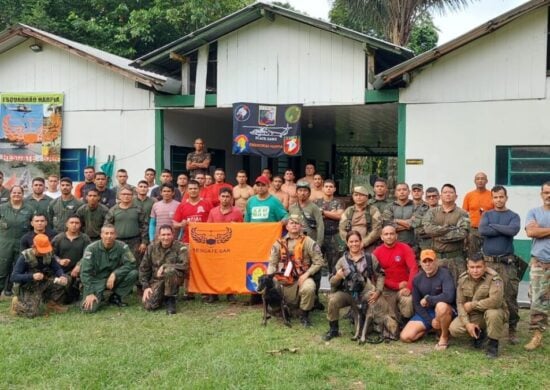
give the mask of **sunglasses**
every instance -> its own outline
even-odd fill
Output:
[[[425,264],[429,263],[433,263],[435,261],[432,259],[425,259],[421,261],[421,262]]]
[[[426,198],[436,198],[439,196],[437,195],[426,195]]]

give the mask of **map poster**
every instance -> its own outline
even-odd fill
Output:
[[[234,155],[255,155],[272,158],[284,156],[300,156],[302,151],[301,142],[301,131],[300,122],[302,111],[302,104],[280,105],[248,103],[233,103],[233,146],[232,151]]]
[[[49,174],[59,174],[60,168],[61,136],[63,104],[63,94],[55,93],[0,93],[0,119],[2,125],[0,131],[0,169],[4,174],[4,187],[9,188],[14,185],[22,185],[27,193],[31,190],[31,180],[35,177],[42,177],[46,179]]]

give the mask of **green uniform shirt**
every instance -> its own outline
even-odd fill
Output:
[[[47,216],[48,208],[49,205],[52,200],[52,198],[46,195],[43,196],[40,200],[36,200],[32,195],[30,195],[24,198],[24,200],[25,204],[26,204],[33,209],[33,213],[36,214],[43,214]]]
[[[65,201],[60,197],[51,201],[48,208],[48,212],[49,222],[54,230],[59,233],[65,231],[65,226],[66,222],[70,216],[75,215],[77,210],[84,203],[71,195],[69,200]]]
[[[148,226],[152,208],[155,202],[155,200],[150,197],[146,197],[145,200],[141,200],[137,197],[133,199],[133,201],[135,205],[141,207],[144,213],[146,223]]]
[[[141,238],[141,242],[147,244],[148,242],[148,227],[145,222],[145,218],[141,208],[132,204],[127,209],[121,208],[119,204],[117,204],[110,209],[105,218],[105,224],[114,224],[118,240],[122,240],[139,237]]]
[[[24,203],[19,210],[12,207],[10,202],[0,205],[0,242],[5,239],[20,240],[24,234],[31,230],[30,221],[34,210]]]
[[[392,201],[391,200],[387,198],[382,200],[371,198],[373,199],[369,199],[368,203],[369,205],[376,206],[380,212],[381,213],[383,213],[386,207],[392,203]]]
[[[86,234],[82,233],[71,241],[65,233],[60,233],[53,238],[51,243],[54,250],[55,255],[62,259],[71,259],[70,265],[62,267],[65,273],[70,272],[81,259],[85,249],[91,242],[90,238]]]
[[[168,248],[163,248],[160,242],[155,242],[149,245],[140,265],[139,272],[139,280],[143,288],[144,289],[148,288],[151,282],[157,280],[162,280],[162,278],[157,278],[157,272],[162,265],[170,265],[175,269],[183,272],[187,272],[189,266],[188,257],[188,247],[179,241],[174,241],[172,245]]]
[[[441,205],[428,210],[422,219],[422,224],[425,234],[432,238],[432,249],[437,252],[442,253],[446,253],[464,250],[464,241],[468,234],[470,227],[470,222],[468,214],[462,209],[456,206],[450,211],[446,212]]]
[[[305,205],[301,208],[297,202],[289,207],[289,214],[297,214],[303,216],[303,221],[302,225],[304,230],[309,237],[316,241],[319,246],[322,246],[324,238],[324,222],[322,214],[320,208],[314,203],[310,201]],[[314,228],[311,227],[312,224],[316,224]]]
[[[101,228],[105,222],[105,218],[109,210],[106,206],[102,204],[98,204],[98,207],[92,210],[88,204],[84,204],[77,209],[76,215],[80,217],[82,224],[81,230],[89,236],[91,240],[97,240],[100,238]]]
[[[115,241],[114,246],[109,249],[105,248],[102,241],[96,241],[88,246],[85,250],[81,263],[81,268],[80,275],[83,286],[83,296],[85,297],[91,294],[98,295],[105,289],[106,280],[112,272],[116,275],[116,280],[120,280],[128,275],[131,271],[136,269],[136,261],[129,247],[124,243],[119,241]]]
[[[470,277],[467,271],[461,274],[458,280],[457,294],[456,298],[458,314],[464,324],[470,323],[469,315],[464,308],[464,303],[473,301],[474,305],[473,311],[484,312],[489,309],[505,309],[503,282],[497,272],[488,267],[485,274],[477,281]]]
[[[2,204],[8,202],[10,198],[10,191],[4,187],[0,187],[0,204]]]

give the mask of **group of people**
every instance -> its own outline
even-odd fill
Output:
[[[31,193],[23,198],[23,188],[15,185],[9,191],[2,186],[3,174],[0,174],[0,288],[6,296],[13,296],[11,309],[14,314],[32,317],[40,314],[44,302],[48,311],[65,312],[67,303],[79,301],[83,312],[93,312],[106,303],[125,307],[124,299],[135,287],[145,309],[152,310],[164,305],[168,314],[176,313],[176,298],[188,275],[189,222],[282,222],[287,233],[273,244],[267,272],[280,287],[287,302],[299,308],[302,325],[311,326],[310,311],[323,307],[319,299],[320,280],[324,269],[329,275],[330,287],[327,315],[330,328],[324,338],[329,340],[339,335],[340,309],[350,306],[352,310],[369,307],[399,324],[390,330],[382,320],[377,330],[391,338],[413,343],[434,329],[439,335],[436,350],[447,349],[450,337],[469,335],[480,349],[487,338],[487,357],[498,356],[498,343],[507,331],[510,342],[517,343],[519,262],[514,254],[513,237],[520,231],[520,217],[506,207],[507,193],[503,186],[486,189],[487,175],[478,172],[475,177],[476,189],[466,195],[462,209],[456,205],[457,194],[453,184],[444,184],[440,189],[402,183],[396,184],[394,198],[390,199],[386,180],[378,177],[372,185],[354,186],[349,207],[335,197],[336,183],[316,173],[314,164],[306,164],[304,177],[296,181],[293,170],[286,170],[283,176],[272,176],[267,169],[249,185],[246,171],[237,171],[235,187],[225,182],[225,171],[217,167],[213,173],[213,184],[205,185],[211,161],[202,139],[196,139],[194,151],[187,156],[187,173],[179,174],[174,182],[171,170],[163,169],[157,186],[155,169],[148,169],[135,187],[129,184],[127,170],[117,170],[114,186],[109,189],[107,176],[90,166],[84,169],[84,181],[74,188],[71,179],[54,176],[33,179]],[[530,326],[534,335],[525,348],[531,350],[538,348],[548,322],[550,255],[550,183],[543,183],[541,193],[543,205],[530,211],[525,224],[527,235],[533,238],[531,265],[531,311]],[[217,296],[205,295],[206,302],[217,300]],[[185,291],[184,299],[195,299]]]

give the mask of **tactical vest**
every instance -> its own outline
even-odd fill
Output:
[[[51,270],[50,266],[52,262],[53,256],[53,252],[42,256],[42,263],[44,269],[40,269],[38,260],[32,248],[30,248],[23,251],[22,254],[25,260],[25,263],[28,265],[29,271],[36,272],[40,272],[44,273],[46,269],[47,270]]]
[[[348,208],[346,213],[347,221],[345,229],[348,234],[352,229],[352,219],[355,212],[355,206],[352,206]],[[372,224],[371,205],[367,205],[365,209],[365,216],[366,222],[367,232],[372,230]]]
[[[305,263],[303,257],[303,249],[306,236],[302,236],[297,239],[292,253],[289,251],[286,238],[278,240],[280,247],[280,262],[282,266],[281,272],[275,275],[275,279],[284,285],[291,285],[303,274],[309,269],[310,265]]]

